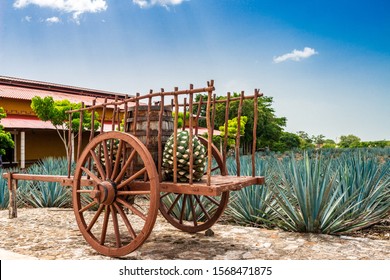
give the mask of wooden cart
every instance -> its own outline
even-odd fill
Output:
[[[159,211],[166,220],[178,229],[192,233],[209,229],[219,218],[227,205],[230,191],[235,191],[248,186],[264,184],[264,177],[256,176],[255,163],[255,148],[257,117],[257,99],[262,95],[256,89],[253,96],[244,96],[243,91],[239,98],[231,98],[229,93],[226,99],[217,101],[212,80],[203,88],[194,89],[192,85],[186,90],[175,89],[171,92],[159,92],[127,98],[123,100],[90,106],[69,112],[69,119],[75,114],[80,114],[81,121],[87,110],[92,113],[91,124],[95,122],[94,118],[95,112],[99,111],[101,126],[99,133],[90,130],[90,141],[81,152],[83,136],[79,132],[76,166],[73,172],[69,163],[68,176],[51,176],[14,173],[8,173],[3,176],[8,178],[10,194],[10,218],[16,217],[16,189],[18,180],[35,180],[56,182],[72,187],[73,208],[78,227],[87,242],[100,253],[109,256],[124,256],[135,250],[145,242],[153,228]],[[220,103],[226,104],[225,121],[227,126],[229,104],[234,101],[239,102],[238,121],[241,117],[241,109],[244,99],[250,99],[254,101],[254,136],[252,158],[252,176],[240,176],[239,135],[236,140],[237,175],[231,176],[227,174],[226,165],[227,135],[223,139],[223,154],[212,143],[213,131],[216,106]],[[165,181],[162,175],[162,154],[167,135],[174,134],[173,154],[177,154],[177,135],[180,129],[187,129],[189,133],[190,177],[188,183],[179,183],[176,175],[178,159],[174,158],[174,177],[172,181]],[[192,136],[198,134],[198,122],[202,105],[206,107],[207,138],[198,136],[207,151],[207,169],[201,181],[195,182],[192,177],[192,159],[194,155],[192,148]],[[189,120],[188,127],[177,128],[179,107],[184,113],[198,111]],[[204,93],[208,96],[207,100],[193,101],[196,93]],[[166,99],[171,100],[170,104],[166,104]],[[108,115],[111,123],[107,124]],[[69,137],[72,130],[70,126]]]

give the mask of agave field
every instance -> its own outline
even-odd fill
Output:
[[[252,186],[232,193],[225,215],[227,221],[247,226],[251,226],[272,228],[276,227],[290,231],[335,234],[353,232],[381,222],[390,216],[390,148],[362,148],[360,149],[328,149],[290,152],[285,154],[267,153],[257,153],[256,158],[256,175],[266,176],[266,184],[262,186]],[[18,191],[18,207],[71,207],[71,188],[65,188],[56,183],[31,181],[20,181]],[[35,174],[67,175],[67,163],[65,159],[58,159],[48,158],[28,168],[25,172]],[[8,208],[8,192],[6,179],[0,178],[0,209]],[[251,175],[252,166],[251,157],[241,156],[241,175]],[[235,158],[228,158],[227,165],[229,174],[237,173]]]
[[[266,185],[262,187],[253,186],[232,194],[232,198],[227,213],[229,218],[236,222],[246,225],[277,227],[290,231],[334,234],[347,233],[368,227],[389,217],[390,213],[390,148],[381,149],[365,149],[308,151],[281,155],[275,154],[258,154],[256,162],[258,174],[266,177]],[[251,158],[242,157],[241,162],[241,174],[251,175]],[[233,159],[229,159],[228,165],[229,173],[234,174],[237,169]]]
[[[71,195],[71,189],[63,187],[58,183],[53,182],[27,181],[22,180],[18,182],[17,200],[18,207],[71,207],[72,200]],[[30,174],[53,175],[67,175],[68,166],[66,158],[47,158],[31,166],[22,172]],[[9,197],[8,192],[7,180],[0,177],[0,209],[8,208]],[[10,171],[8,170],[0,170],[0,174]],[[17,170],[10,170],[14,172],[21,172]]]

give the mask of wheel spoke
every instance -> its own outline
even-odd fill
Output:
[[[120,198],[117,198],[117,202],[121,203],[123,205],[129,209],[135,214],[145,221],[146,221],[146,217],[142,212],[137,209],[132,205]]]
[[[110,178],[111,176],[111,159],[110,159],[108,150],[107,143],[106,141],[103,141],[103,149],[105,161],[106,175],[107,178]]]
[[[96,154],[94,150],[90,150],[90,153],[92,156],[95,164],[102,179],[105,179],[106,177],[105,173],[101,164],[100,160]]]
[[[211,218],[204,206],[199,197],[199,196],[196,195],[194,196],[200,207],[207,218],[207,220],[210,220]]]
[[[182,205],[181,213],[180,214],[180,221],[179,219],[180,224],[183,224],[183,220],[184,216],[186,203],[187,195],[185,194],[183,198]]]
[[[220,167],[218,166],[214,167],[211,169],[211,172],[213,172],[220,169]],[[203,175],[207,175],[207,171],[205,172],[204,173]]]
[[[84,167],[81,167],[82,170],[88,175],[98,184],[102,183],[102,180],[99,178],[93,173],[88,169]]]
[[[170,194],[172,194],[168,192],[160,196],[160,200],[169,195]]]
[[[118,147],[117,153],[116,154],[115,163],[112,175],[111,176],[111,180],[114,180],[115,176],[117,175],[120,163],[121,154],[122,152],[123,142],[124,141],[120,140]]]
[[[190,195],[189,198],[190,205],[192,213],[194,226],[197,226],[197,217],[195,209],[193,202],[192,196],[194,195]]]
[[[178,194],[171,206],[168,210],[167,213],[170,214],[177,203],[182,195],[183,194]]]
[[[98,203],[95,201],[93,201],[87,205],[81,209],[80,208],[79,213],[82,213],[87,210],[94,206],[94,205]]]
[[[134,157],[136,154],[136,152],[137,151],[133,150],[129,157],[126,161],[126,162],[122,168],[121,171],[115,180],[114,180],[117,185],[123,178]]]
[[[134,240],[136,238],[136,234],[127,217],[122,208],[116,203],[114,203],[114,205],[121,217],[127,228],[129,233]]]
[[[133,181],[137,178],[143,174],[147,171],[146,167],[144,167],[129,178],[124,181],[117,186],[117,188],[118,190],[129,184],[129,183]]]
[[[86,229],[87,232],[89,232],[92,228],[96,222],[100,215],[103,210],[104,206],[105,205],[101,204],[98,209],[90,223]]]
[[[121,240],[117,215],[115,207],[112,205],[110,205],[111,212],[113,223],[114,231],[116,240],[116,244],[117,248],[120,248],[121,246]]]
[[[219,206],[220,204],[220,202],[219,202],[213,198],[208,196],[203,196],[206,198],[216,205]]]
[[[102,228],[100,244],[103,245],[104,245],[106,237],[107,230],[109,218],[110,211],[110,207],[108,206],[105,207],[106,210],[104,215],[104,219]]]

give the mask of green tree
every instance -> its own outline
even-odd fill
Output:
[[[8,148],[12,148],[14,147],[14,143],[12,139],[11,134],[8,132],[4,131],[4,127],[0,124],[0,156],[5,155],[7,147]],[[0,122],[1,120],[1,119],[6,117],[6,114],[3,108],[1,106],[0,108]]]
[[[228,147],[234,147],[236,143],[236,138],[238,131],[238,118],[236,117],[228,121],[228,130],[227,135],[228,133],[228,139],[227,141]],[[240,119],[240,136],[246,135],[245,134],[245,126],[247,122],[248,118],[246,116],[242,116]],[[224,138],[225,132],[225,125],[218,127],[221,132],[220,138]]]
[[[32,98],[31,107],[39,119],[46,121],[50,121],[56,129],[57,132],[64,145],[67,157],[69,158],[68,152],[68,148],[67,131],[70,127],[69,122],[69,116],[66,112],[70,110],[79,109],[81,108],[81,104],[72,103],[68,100],[54,101],[52,97],[48,96],[43,98],[36,96]],[[73,137],[77,137],[77,133],[79,133],[80,113],[77,112],[72,114],[71,122],[72,126]],[[91,118],[92,114],[88,111],[84,111],[83,115],[82,126],[83,130],[87,129],[91,129]],[[93,129],[96,130],[101,124],[97,121],[96,121],[98,117],[95,111],[95,118],[94,125]]]
[[[282,117],[277,117],[272,106],[273,98],[264,96],[258,98],[258,119],[256,131],[256,144],[257,148],[263,148],[267,147],[274,150],[274,145],[279,139],[282,134],[283,129],[286,125],[286,118]],[[243,100],[242,111],[241,115],[247,117],[247,121],[245,127],[245,132],[241,140],[241,145],[244,149],[244,153],[250,152],[252,146],[253,140],[254,110],[254,103],[252,99]],[[217,129],[225,124],[225,119],[226,103],[216,103],[215,125],[214,129]],[[228,119],[232,119],[238,116],[239,100],[230,102]],[[239,93],[233,93],[232,98],[240,97]],[[217,98],[219,100],[228,98],[225,96],[221,96]],[[207,96],[203,96],[203,100],[207,100]],[[206,110],[202,108],[201,112],[205,112]],[[195,100],[199,100],[199,96],[197,96]]]
[[[353,148],[360,147],[360,143],[361,139],[358,137],[354,135],[351,134],[346,136],[341,136],[338,145],[341,148]]]
[[[322,148],[326,149],[327,148],[336,148],[336,142],[334,140],[330,139],[325,139]]]
[[[177,126],[178,128],[182,128],[185,124],[186,120],[189,120],[190,114],[189,112],[186,112],[186,115],[184,119],[184,114],[183,112],[179,112],[178,115],[178,119]],[[173,118],[175,118],[175,112],[173,112],[172,115]]]
[[[301,140],[299,136],[293,133],[287,132],[282,132],[282,134],[280,138],[279,137],[279,141],[274,144],[274,150],[278,151],[283,152],[297,148],[301,147],[300,146]]]
[[[300,147],[302,149],[310,149],[315,147],[315,143],[314,145],[312,137],[309,137],[309,136],[306,132],[302,131],[298,131],[297,133],[301,140]]]

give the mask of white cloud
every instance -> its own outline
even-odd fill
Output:
[[[178,5],[184,2],[189,0],[133,0],[133,3],[141,7],[141,8],[145,8],[153,6],[158,5],[168,8],[168,6],[171,6]]]
[[[60,18],[54,16],[54,17],[47,18],[46,21],[46,22],[51,23],[59,23],[61,21]]]
[[[308,58],[316,54],[319,54],[312,48],[306,47],[302,50],[304,51],[294,49],[292,52],[276,57],[275,56],[273,60],[276,64],[277,63],[283,62],[288,60],[299,61],[302,59]]]
[[[30,5],[36,5],[43,8],[49,8],[58,10],[64,12],[68,13],[72,13],[74,21],[78,22],[81,14],[86,13],[96,13],[104,11],[107,9],[107,5],[106,0],[15,0],[13,6],[16,8],[24,8]]]
[[[31,16],[25,16],[23,19],[24,21],[31,22],[32,18]]]

